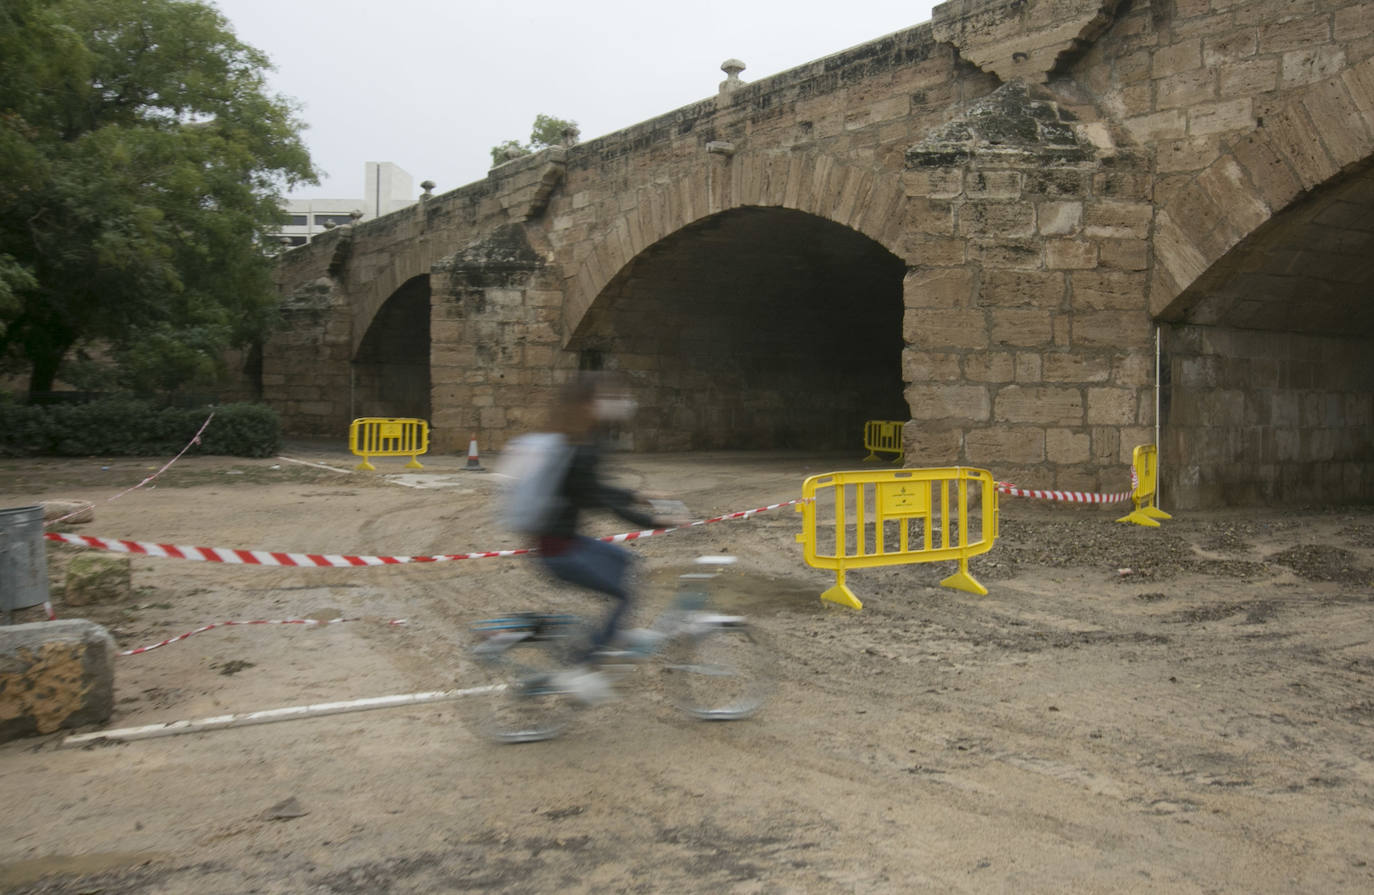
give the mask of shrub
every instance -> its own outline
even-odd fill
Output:
[[[41,455],[68,456],[168,455],[176,453],[192,438],[211,411],[209,407],[191,408],[158,407],[150,402],[129,397],[111,397],[80,404],[60,404],[42,406],[0,403],[0,455],[13,456]],[[279,419],[275,411],[262,405],[239,403],[214,406],[215,415],[198,444],[187,453],[218,454],[253,457],[270,457],[280,449],[281,436]]]

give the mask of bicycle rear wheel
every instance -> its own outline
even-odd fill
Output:
[[[537,742],[558,736],[569,724],[574,709],[566,695],[554,686],[554,675],[565,666],[564,639],[543,639],[532,635],[492,648],[477,647],[468,654],[473,673],[473,685],[462,699],[469,724],[479,735],[499,743]]]
[[[762,706],[771,687],[770,659],[756,632],[741,619],[722,622],[702,622],[693,630],[677,635],[665,651],[663,689],[675,706],[689,715],[702,720],[736,720],[750,717]]]

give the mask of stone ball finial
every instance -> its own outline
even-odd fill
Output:
[[[719,68],[727,74],[727,79],[720,84],[720,93],[726,93],[742,87],[746,83],[739,79],[739,73],[746,69],[745,63],[735,58],[731,58],[724,61]]]
[[[431,194],[436,185],[434,181],[426,179],[420,183],[421,188],[426,196]]]
[[[363,215],[363,211],[356,209],[349,212],[349,216],[352,222],[355,224],[360,220]]]

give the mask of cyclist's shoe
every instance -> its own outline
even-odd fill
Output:
[[[601,671],[585,667],[578,667],[554,674],[551,678],[551,685],[561,692],[566,692],[585,705],[598,705],[611,701],[615,696],[608,677]]]

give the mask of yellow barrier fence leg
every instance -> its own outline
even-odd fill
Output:
[[[1144,508],[1138,508],[1129,514],[1116,520],[1118,523],[1130,523],[1147,527],[1160,527],[1159,523],[1148,514]]]
[[[828,601],[857,610],[862,610],[862,603],[845,584],[845,572],[842,568],[837,570],[837,584],[824,592],[821,596],[822,601]]]
[[[959,570],[953,575],[941,581],[941,586],[964,591],[980,595],[987,595],[988,591],[977,580],[973,578],[969,571],[967,557],[961,557],[959,561]]]
[[[410,462],[406,464],[406,468],[422,469],[423,467],[416,455],[412,455]]]
[[[1174,516],[1154,506],[1150,505],[1145,507],[1141,508],[1140,512],[1154,519],[1162,519],[1171,520]]]
[[[362,462],[355,467],[357,469],[375,471],[376,467],[371,464],[367,455],[362,455]]]

